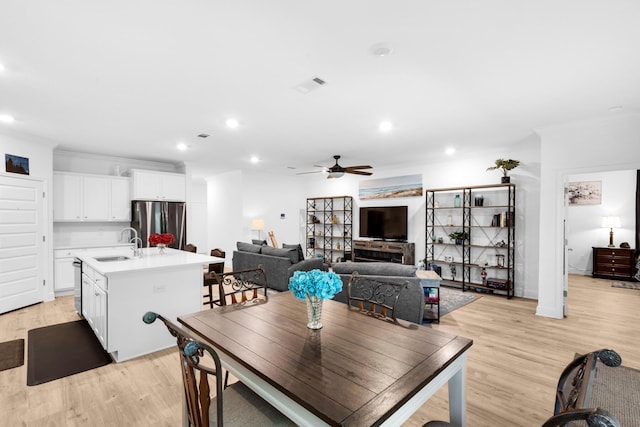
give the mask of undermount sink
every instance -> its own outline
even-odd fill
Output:
[[[112,256],[100,257],[96,257],[95,260],[101,262],[109,262],[120,261],[129,260],[130,258],[126,256]]]

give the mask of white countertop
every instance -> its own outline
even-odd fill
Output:
[[[168,248],[165,249],[165,254],[160,254],[157,247],[142,249],[143,256],[139,258],[133,258],[133,253],[131,249],[115,249],[92,252],[89,254],[82,252],[75,253],[73,255],[101,274],[106,275],[115,274],[130,271],[176,267],[191,265],[204,265],[216,262],[224,262],[224,258],[214,257]],[[130,259],[119,261],[97,261],[96,258],[119,255],[130,257]]]

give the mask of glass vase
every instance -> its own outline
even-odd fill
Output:
[[[166,245],[164,244],[158,244],[157,246],[159,250],[159,254],[163,255],[164,254],[165,254]]]
[[[307,312],[307,316],[308,320],[307,327],[310,329],[319,329],[323,327],[321,322],[322,306],[323,301],[321,297],[307,295],[306,300]]]

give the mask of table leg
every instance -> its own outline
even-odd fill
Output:
[[[458,370],[448,381],[449,399],[450,423],[453,427],[466,427],[465,386],[466,358],[466,353],[460,356],[462,364],[462,369]]]

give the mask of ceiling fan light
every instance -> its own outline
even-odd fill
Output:
[[[327,178],[339,178],[343,176],[344,174],[344,172],[329,172]]]

